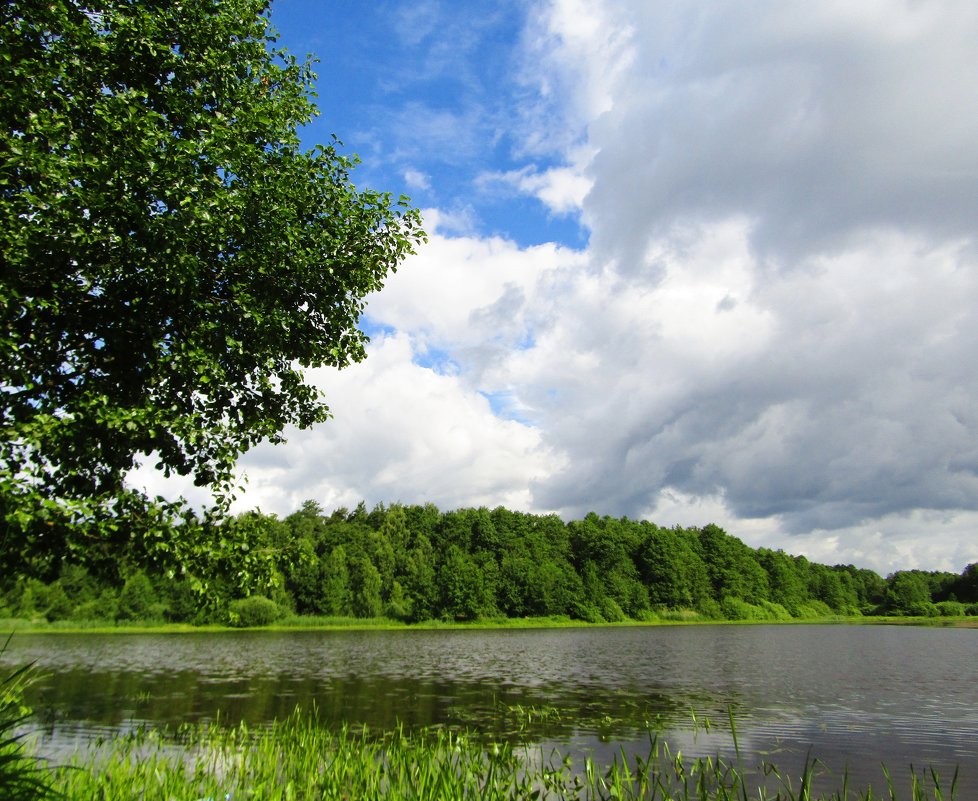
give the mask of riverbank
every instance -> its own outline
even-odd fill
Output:
[[[251,631],[292,631],[315,630],[359,631],[460,630],[586,628],[617,628],[718,625],[744,626],[767,625],[893,625],[962,628],[978,628],[978,617],[836,616],[772,620],[735,620],[713,619],[678,613],[674,616],[653,619],[595,623],[562,617],[512,618],[495,618],[462,622],[434,620],[410,623],[383,618],[293,617],[266,626],[242,627],[214,624],[195,625],[184,623],[146,622],[108,624],[102,621],[31,621],[14,618],[0,618],[0,632],[27,634],[81,634],[209,633]]]

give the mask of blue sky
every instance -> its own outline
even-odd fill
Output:
[[[276,0],[271,18],[291,52],[318,55],[320,117],[304,134],[310,146],[336,133],[362,160],[355,182],[412,197],[424,214],[430,241],[371,299],[364,325],[373,337],[367,361],[344,371],[311,371],[336,417],[313,431],[289,432],[286,446],[259,446],[241,460],[247,484],[237,507],[287,514],[309,498],[331,508],[365,502],[435,503],[443,509],[487,505],[580,517],[588,511],[682,525],[718,524],[748,543],[888,572],[905,567],[958,570],[978,559],[978,251],[978,47],[978,5],[951,0],[843,2],[684,0],[514,0],[510,2],[327,2]]]
[[[279,0],[273,7],[273,22],[281,35],[281,43],[298,57],[310,53],[319,58],[318,104],[322,115],[304,134],[309,143],[325,142],[335,132],[363,162],[358,179],[397,194],[408,194],[417,206],[440,208],[464,216],[469,227],[483,235],[501,235],[525,245],[557,240],[577,247],[586,241],[586,231],[574,213],[555,214],[536,199],[513,191],[501,182],[486,179],[489,175],[556,165],[560,155],[537,148],[529,153],[520,128],[519,109],[529,90],[514,64],[522,57],[520,46],[527,6],[521,2],[475,3],[338,2],[326,4],[312,0]]]

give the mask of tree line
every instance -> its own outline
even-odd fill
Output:
[[[287,615],[393,619],[411,623],[436,619],[460,621],[495,618],[552,617],[597,622],[670,618],[758,620],[868,615],[953,616],[978,613],[978,564],[968,565],[961,574],[905,570],[886,577],[849,565],[828,566],[767,548],[753,549],[713,524],[698,528],[663,528],[651,522],[594,515],[566,523],[559,517],[485,508],[442,511],[430,504],[343,508],[327,513],[311,500],[285,518],[253,511],[217,522],[187,514],[174,524],[162,509],[152,521],[117,521],[114,537],[54,556],[37,554],[0,578],[0,617],[51,620],[214,622],[250,625],[269,623]]]

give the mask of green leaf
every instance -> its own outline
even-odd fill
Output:
[[[128,505],[124,478],[137,460],[151,455],[166,472],[192,476],[226,500],[234,489],[234,465],[239,455],[261,440],[276,440],[287,426],[307,427],[329,417],[318,392],[285,366],[346,365],[364,358],[364,337],[356,327],[366,299],[424,238],[419,215],[383,193],[358,192],[349,174],[359,160],[336,153],[338,141],[304,154],[297,133],[314,115],[311,65],[269,48],[265,0],[241,0],[216,4],[100,2],[97,26],[69,0],[9,0],[1,19],[4,64],[16,66],[0,85],[0,109],[20,126],[0,134],[0,224],[5,262],[0,286],[0,483],[8,487],[0,516],[21,535],[22,553],[43,547],[27,537],[38,497],[57,500],[64,526],[92,530]]]

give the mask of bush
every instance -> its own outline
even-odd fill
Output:
[[[199,599],[188,580],[184,579],[175,579],[164,584],[161,590],[166,603],[165,618],[168,622],[195,622],[199,617]]]
[[[941,616],[952,617],[964,616],[966,613],[966,608],[964,604],[956,601],[945,601],[935,604]]]
[[[118,617],[119,601],[119,594],[113,588],[106,588],[100,593],[93,606],[95,619],[102,620],[113,621]]]
[[[19,585],[20,593],[14,611],[16,617],[29,621],[35,621],[44,610],[46,595],[46,587],[40,582],[35,579],[29,579]]]
[[[760,603],[760,607],[766,612],[768,619],[782,621],[789,620],[792,616],[788,609],[781,604],[769,601],[763,600]]]
[[[235,600],[230,603],[228,612],[230,625],[237,627],[252,627],[269,625],[284,617],[285,611],[280,606],[270,599],[262,596],[251,596],[246,598]]]
[[[798,618],[803,619],[815,619],[835,616],[833,611],[825,602],[815,599],[810,599],[805,604],[798,606]]]
[[[724,617],[729,620],[737,621],[758,620],[764,620],[769,618],[764,610],[741,599],[733,596],[727,596],[723,598],[720,606]]]
[[[598,609],[589,603],[579,602],[573,602],[571,605],[571,618],[590,623],[601,623],[606,622]]]
[[[911,602],[906,609],[906,615],[917,617],[938,617],[941,613],[939,609],[934,603],[928,602]]]
[[[626,620],[626,615],[618,603],[612,598],[606,597],[601,599],[600,604],[600,612],[605,621],[610,622],[621,622]]]
[[[680,608],[666,609],[664,608],[658,611],[659,618],[665,621],[689,622],[703,619],[703,615],[697,610],[685,608]]]
[[[46,607],[45,614],[46,619],[51,622],[68,619],[72,612],[72,604],[69,598],[60,582],[57,580],[47,587],[45,603]]]
[[[697,606],[699,612],[706,618],[716,620],[723,619],[724,615],[719,603],[712,598],[708,597],[702,599]]]
[[[58,582],[63,588],[72,605],[77,606],[95,600],[97,593],[96,582],[83,566],[70,564],[63,564],[60,570]]]

